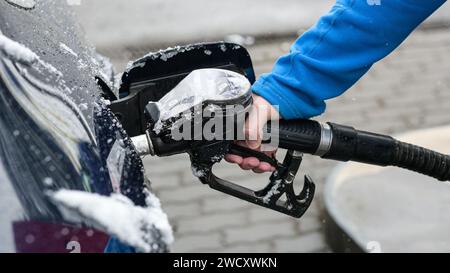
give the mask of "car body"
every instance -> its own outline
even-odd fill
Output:
[[[84,197],[93,199],[114,194],[123,196],[130,210],[144,208],[150,205],[146,201],[150,193],[144,174],[143,164],[126,132],[107,106],[108,100],[117,98],[118,90],[114,84],[114,73],[108,61],[96,53],[94,47],[85,41],[83,32],[75,21],[72,12],[66,2],[57,0],[31,1],[0,0],[0,201],[0,252],[103,252],[108,243],[132,251],[137,248],[116,238],[126,237],[107,227],[104,218],[101,224],[82,213],[75,218],[69,216],[53,196],[57,191],[64,190],[89,194]],[[168,245],[157,237],[152,237],[153,248],[141,251],[160,252],[167,251]],[[157,227],[151,226],[146,232],[154,233]]]

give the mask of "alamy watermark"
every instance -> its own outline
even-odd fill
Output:
[[[382,253],[381,243],[377,241],[370,241],[366,243],[366,248],[369,253]]]
[[[272,110],[267,106],[262,105],[246,107],[239,105],[228,105],[223,107],[212,105],[205,107],[199,105],[189,110],[177,115],[177,117],[158,122],[155,126],[154,131],[158,134],[162,131],[170,131],[171,138],[176,141],[189,140],[193,140],[220,141],[224,140],[237,141],[260,141],[264,144],[260,147],[260,151],[272,151],[278,147],[279,143],[279,120],[270,120],[270,126],[265,124]]]
[[[381,0],[366,0],[368,5],[373,6],[381,6]]]
[[[79,0],[66,0],[68,5],[73,6],[77,6],[81,5],[81,2],[83,1]]]

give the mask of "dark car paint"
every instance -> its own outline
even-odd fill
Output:
[[[0,51],[0,154],[1,161],[0,172],[0,208],[5,209],[0,215],[0,251],[19,251],[12,246],[14,234],[13,224],[35,221],[54,224],[70,224],[65,221],[58,210],[47,197],[47,190],[72,189],[109,195],[113,189],[106,161],[115,141],[122,143],[125,153],[123,170],[120,179],[120,191],[138,205],[145,205],[143,190],[146,185],[142,163],[125,131],[101,99],[105,89],[109,89],[109,94],[114,93],[114,88],[102,69],[103,60],[98,57],[93,48],[84,41],[83,33],[74,21],[72,12],[64,0],[46,0],[38,1],[33,9],[23,9],[4,0],[0,0],[0,33],[13,40],[22,44],[37,54],[43,63],[49,64],[58,70],[61,74],[41,66],[23,64],[15,62]],[[97,79],[101,79],[103,90],[99,87]],[[75,55],[63,49],[68,46]],[[61,245],[61,251],[66,251],[66,245]]]

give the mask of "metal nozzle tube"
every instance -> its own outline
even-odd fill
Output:
[[[146,134],[137,136],[136,137],[132,137],[131,140],[136,149],[137,153],[141,156],[149,155],[149,154],[153,156],[155,155],[152,143],[149,135],[147,131]]]

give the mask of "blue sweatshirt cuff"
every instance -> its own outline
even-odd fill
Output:
[[[254,93],[266,99],[271,104],[275,106],[283,119],[288,119],[309,118],[313,116],[319,115],[325,111],[325,103],[321,101],[312,102],[307,96],[303,96],[301,92],[296,93],[286,92],[279,82],[275,82],[267,83],[265,79],[269,74],[264,74],[254,84],[252,88]]]

